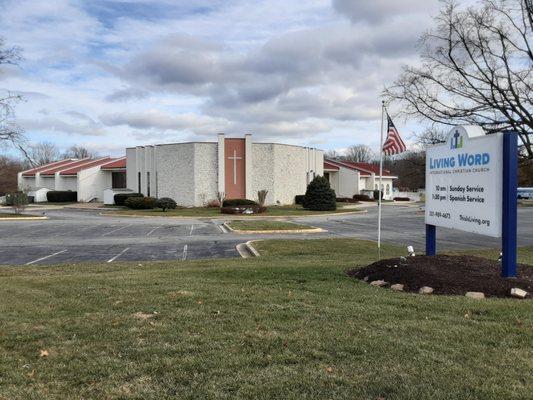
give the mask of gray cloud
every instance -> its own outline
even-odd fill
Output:
[[[150,95],[148,91],[137,88],[131,87],[127,87],[129,88],[122,89],[114,92],[106,96],[104,100],[111,102],[125,102],[129,100],[137,100],[146,98]]]
[[[370,24],[380,23],[405,14],[410,14],[427,13],[434,10],[439,3],[438,0],[369,0],[333,0],[332,3],[335,10],[342,14],[347,16],[354,23],[364,22]]]

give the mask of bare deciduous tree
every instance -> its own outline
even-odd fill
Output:
[[[415,137],[416,142],[420,147],[425,148],[428,146],[446,142],[447,132],[431,127],[426,129]]]
[[[354,162],[363,162],[365,163],[372,162],[374,158],[374,154],[372,150],[368,146],[362,145],[355,145],[349,147],[343,157],[343,159]]]
[[[480,0],[480,5],[462,10],[454,1],[447,1],[443,9],[435,19],[435,27],[422,37],[421,65],[417,67],[407,66],[393,86],[385,90],[384,95],[387,102],[398,102],[404,115],[443,124],[480,124],[490,133],[508,128],[518,132],[522,146],[521,153],[533,160],[532,136],[533,132],[533,6],[531,0]]]
[[[4,92],[6,93],[0,93],[0,147],[4,146],[11,145],[19,149],[26,155],[24,146],[25,144],[25,138],[22,129],[14,122],[14,106],[23,99],[20,95]],[[3,38],[0,38],[0,67],[3,65],[15,65],[21,60],[20,49],[16,47],[8,47]]]
[[[60,154],[59,150],[56,145],[50,142],[41,142],[34,145],[30,146],[27,153],[30,160],[33,165],[38,166],[50,163],[56,161],[60,158]]]
[[[80,146],[71,146],[63,155],[64,158],[74,158],[78,159],[89,158],[95,158],[97,157],[97,153],[91,151],[84,147]]]

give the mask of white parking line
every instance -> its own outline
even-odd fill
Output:
[[[146,234],[146,236],[150,236],[153,232],[162,227],[160,226],[158,226],[156,227]]]
[[[31,265],[37,262],[47,259],[56,255],[61,254],[68,251],[69,250],[65,249],[61,251],[59,251],[57,252],[46,256],[29,262],[24,265]]]
[[[188,245],[186,244],[183,249],[183,251],[182,260],[186,260],[187,256],[188,249]]]
[[[189,236],[191,236],[193,232],[194,226],[195,225],[191,225],[191,230],[190,228]]]
[[[100,236],[106,236],[115,232],[119,231],[128,227],[132,225],[130,224],[125,226],[124,226],[113,230],[105,233]]]
[[[125,253],[125,252],[129,250],[129,248],[126,248],[119,253],[107,261],[107,263],[110,263],[114,261],[119,257]]]

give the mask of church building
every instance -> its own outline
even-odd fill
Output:
[[[193,142],[132,147],[126,149],[127,188],[148,196],[173,198],[180,206],[201,206],[217,198],[217,193],[224,193],[227,199],[245,198],[256,200],[258,190],[268,190],[266,205],[283,204],[292,204],[296,195],[304,194],[308,183],[317,175],[324,175],[324,151],[313,148],[275,143],[254,143],[251,134],[246,134],[244,138],[226,138],[224,134],[219,134],[217,142]]]

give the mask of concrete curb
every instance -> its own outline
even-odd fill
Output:
[[[158,218],[179,219],[214,220],[218,220],[222,219],[227,220],[266,219],[292,218],[309,217],[326,217],[362,214],[369,212],[366,209],[362,210],[348,212],[332,213],[307,214],[297,215],[270,215],[266,216],[256,215],[248,215],[246,216],[236,215],[232,217],[230,214],[220,214],[220,216],[197,216],[199,217],[191,216],[176,216],[154,215],[139,215],[121,214],[110,212],[102,212],[98,214],[102,216],[113,217],[142,218]]]
[[[242,258],[245,258],[260,257],[260,253],[253,247],[252,242],[253,241],[246,241],[248,242],[238,244],[236,245],[236,249]]]
[[[302,229],[286,230],[237,230],[232,228],[225,222],[222,224],[229,232],[237,234],[281,234],[304,233],[319,233],[326,232],[328,231],[321,228]]]
[[[49,219],[48,217],[44,216],[40,217],[14,217],[0,218],[0,222],[3,221],[17,221],[36,220],[45,220]]]

